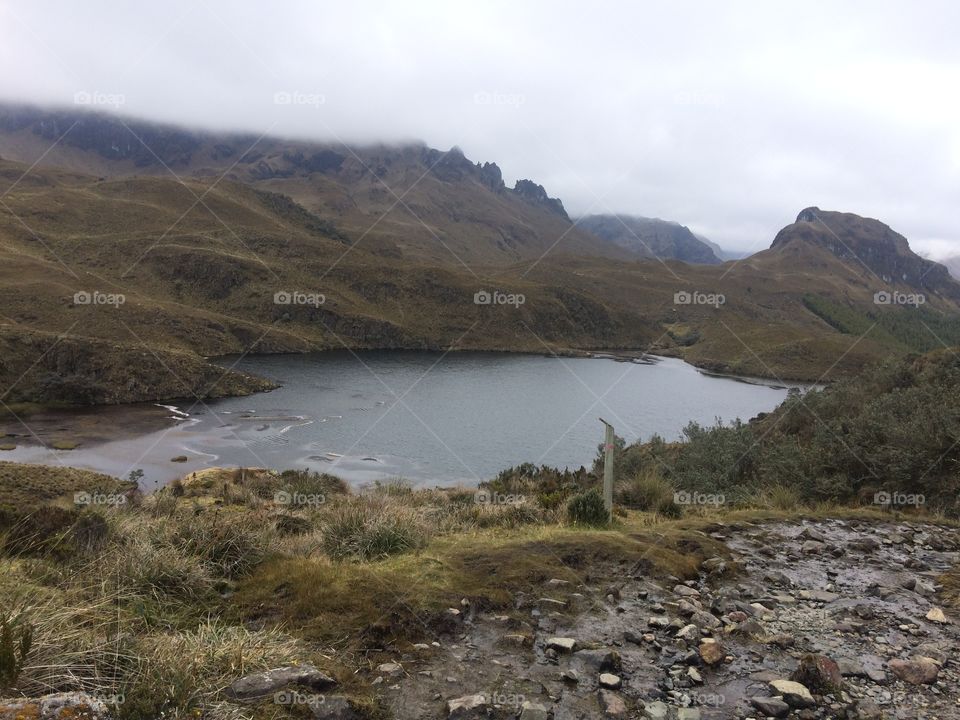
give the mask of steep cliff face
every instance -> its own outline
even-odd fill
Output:
[[[796,222],[783,228],[775,237],[770,249],[784,251],[798,244],[806,244],[825,249],[853,267],[861,267],[884,283],[903,285],[916,289],[938,292],[955,299],[960,297],[960,286],[950,275],[946,267],[915,254],[910,248],[907,239],[879,220],[859,216],[855,214],[821,210],[810,206],[799,213]]]

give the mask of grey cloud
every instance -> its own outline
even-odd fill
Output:
[[[604,2],[444,3],[266,3],[177,1],[154,3],[29,1],[0,5],[0,97],[67,105],[78,91],[122,96],[121,113],[198,126],[352,142],[418,140],[443,149],[458,144],[471,159],[497,161],[509,181],[529,176],[563,199],[571,214],[614,211],[675,219],[731,249],[761,249],[805,205],[846,210],[881,218],[934,256],[960,252],[960,223],[955,208],[960,186],[960,53],[954,37],[960,26],[960,7],[954,3],[796,2],[670,3]],[[289,94],[290,103],[276,104],[277,93]]]

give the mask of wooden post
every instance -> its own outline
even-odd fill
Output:
[[[612,522],[613,504],[614,470],[615,436],[614,427],[603,419],[599,418],[601,422],[605,425],[604,454],[603,493],[604,502],[608,515],[608,519]]]

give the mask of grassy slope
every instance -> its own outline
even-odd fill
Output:
[[[430,176],[410,192],[433,214],[466,218],[462,235],[431,239],[434,258],[421,247],[405,255],[376,242],[360,228],[385,208],[356,194],[364,173],[346,171],[341,190],[352,198],[343,211],[323,178],[281,179],[272,184],[294,193],[313,192],[314,214],[283,197],[228,180],[195,179],[182,183],[167,177],[128,177],[102,180],[70,172],[35,169],[24,177],[25,166],[0,162],[0,175],[11,190],[3,199],[13,213],[0,212],[0,323],[9,353],[0,358],[0,374],[8,386],[27,373],[5,402],[53,396],[84,402],[116,402],[200,394],[246,392],[258,388],[250,379],[223,375],[195,357],[248,351],[277,352],[335,348],[459,348],[541,352],[577,349],[643,349],[675,355],[710,369],[788,379],[818,379],[853,372],[877,357],[960,336],[954,302],[933,295],[925,307],[926,321],[921,328],[907,309],[874,306],[872,279],[856,264],[843,263],[824,249],[767,251],[742,262],[708,266],[563,255],[563,244],[536,263],[542,238],[562,234],[562,221],[547,211],[520,203],[524,216],[506,218],[494,192]],[[480,253],[493,242],[485,231],[518,222],[538,232],[520,251]],[[19,354],[11,344],[37,333],[66,333],[82,351],[35,352],[36,341]],[[522,307],[474,305],[473,296],[480,288],[525,294]],[[275,305],[273,295],[283,289],[323,293],[323,307]],[[422,224],[386,217],[375,227],[403,245]],[[673,303],[676,291],[722,293],[727,302],[719,308]],[[75,291],[125,294],[122,307],[73,305]],[[45,378],[64,373],[91,387],[45,389]],[[467,268],[442,247],[475,247]],[[862,321],[844,326],[824,314],[828,304],[833,314],[853,314]],[[408,169],[395,182],[399,191],[418,180]],[[804,299],[821,298],[816,308]]]

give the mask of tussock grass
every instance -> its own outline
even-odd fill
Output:
[[[427,543],[430,534],[424,513],[416,508],[407,507],[400,503],[385,501],[385,497],[397,496],[368,495],[342,500],[323,512],[320,522],[321,526],[322,547],[328,556],[334,559],[349,559],[372,560],[422,547]]]
[[[670,517],[678,517],[681,509],[674,503],[674,487],[660,475],[659,471],[654,466],[646,466],[638,470],[634,476],[618,484],[614,491],[615,502],[620,505],[639,510],[655,512]]]

